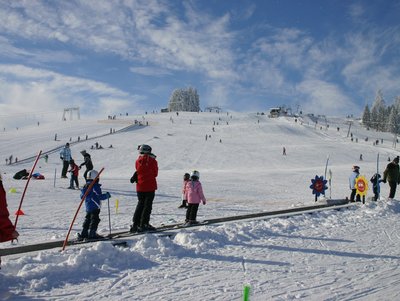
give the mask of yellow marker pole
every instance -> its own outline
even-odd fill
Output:
[[[115,201],[115,206],[116,214],[118,214],[119,201],[117,198]]]

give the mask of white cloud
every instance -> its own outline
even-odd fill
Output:
[[[360,3],[353,3],[349,5],[349,8],[348,13],[352,19],[356,20],[360,20],[363,16],[365,14],[365,10],[364,6]]]
[[[391,52],[398,52],[400,38],[400,34],[396,31],[377,32],[376,30],[370,30],[365,33],[359,33],[349,34],[346,40],[345,48],[347,60],[342,71],[343,78],[347,85],[356,89],[364,95],[374,95],[378,89],[383,89],[389,92],[392,97],[400,93],[400,88],[398,84],[400,77],[400,72],[398,68],[399,59],[395,56],[391,58]]]
[[[330,116],[337,114],[341,116],[356,109],[353,100],[348,97],[337,85],[327,82],[319,80],[307,80],[300,83],[296,88],[300,95],[302,110],[319,114],[332,115]]]
[[[172,73],[165,69],[154,67],[131,67],[130,70],[133,73],[135,73],[147,76],[160,76],[171,75]]]
[[[67,51],[63,50],[48,50],[38,49],[32,48],[28,50],[23,48],[14,46],[11,41],[7,38],[0,35],[0,56],[7,58],[18,59],[25,62],[36,65],[45,64],[54,62],[58,62],[67,63],[76,62],[82,60],[82,57],[73,54]]]
[[[337,36],[334,30],[319,39],[310,33],[294,27],[274,27],[265,20],[256,19],[257,5],[249,5],[239,13],[227,10],[218,15],[210,15],[207,10],[201,10],[199,2],[193,1],[180,2],[156,0],[123,0],[97,1],[93,0],[39,1],[0,1],[0,34],[0,57],[23,59],[24,63],[31,61],[40,64],[56,62],[79,62],[87,58],[72,54],[74,49],[82,52],[97,53],[103,56],[118,57],[126,61],[133,73],[148,76],[174,75],[174,71],[182,71],[196,76],[208,85],[205,89],[228,106],[237,90],[241,95],[276,96],[288,99],[296,99],[298,91],[313,100],[316,90],[305,88],[309,82],[330,83],[322,85],[327,92],[345,97],[347,90],[364,95],[376,90],[378,84],[395,92],[400,90],[396,84],[399,78],[398,61],[384,62],[385,53],[398,51],[400,36],[398,28],[392,28],[385,32],[361,22],[370,12],[369,7],[362,3],[351,3],[346,13],[357,26],[348,30],[346,35]],[[85,82],[81,79],[61,78],[57,76],[49,79],[33,73],[41,71],[36,69],[24,74],[13,75],[24,78],[38,76],[39,80],[51,82],[47,90],[55,89],[61,92],[64,81],[74,93],[91,93],[102,95],[94,83]],[[239,31],[233,30],[238,19],[245,26]],[[116,94],[123,99],[131,97],[112,91],[110,95]],[[40,49],[49,45],[57,45],[44,51]],[[302,89],[296,90],[297,83]],[[116,99],[113,95],[107,99]],[[19,68],[14,66],[14,73]]]
[[[230,49],[233,36],[227,29],[229,22],[229,15],[216,18],[195,12],[189,4],[185,4],[187,17],[186,21],[176,15],[169,3],[154,0],[150,1],[86,1],[54,2],[50,4],[44,1],[24,2],[17,2],[10,6],[6,3],[0,3],[0,19],[6,20],[0,24],[0,31],[19,37],[40,41],[49,41],[54,40],[92,50],[101,53],[112,53],[133,61],[140,60],[173,70],[188,70],[206,74],[211,77],[232,77],[232,69],[233,59]]]
[[[103,115],[115,112],[112,108],[111,100],[115,102],[114,109],[126,111],[131,111],[135,106],[138,107],[138,97],[112,87],[106,84],[90,80],[62,75],[48,70],[31,68],[20,65],[0,65],[0,88],[2,92],[0,96],[0,102],[3,106],[3,112],[10,115],[23,112],[50,111],[61,111],[64,107],[75,106],[79,106],[84,114]]]

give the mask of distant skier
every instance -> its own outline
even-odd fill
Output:
[[[70,160],[72,159],[70,147],[70,143],[66,143],[65,147],[60,151],[60,158],[63,162],[63,167],[61,175],[61,178],[67,178],[67,176],[66,176]]]
[[[384,171],[383,176],[383,180],[382,182],[386,183],[387,180],[389,182],[390,190],[388,200],[392,200],[395,197],[397,186],[400,182],[399,158],[399,156],[398,156],[393,159],[393,161],[389,163]]]
[[[70,184],[69,189],[75,189],[74,184],[75,183],[77,189],[79,189],[79,183],[78,178],[79,172],[79,168],[74,161],[74,160],[71,159],[70,164],[70,170],[67,172],[70,172]]]
[[[286,149],[287,148],[283,147],[282,155],[286,156]]]
[[[84,158],[84,162],[83,163],[79,165],[79,169],[83,168],[82,167],[82,166],[86,166],[86,169],[83,175],[86,181],[87,179],[87,175],[90,170],[93,170],[93,165],[90,154],[85,151],[87,150],[82,150],[81,153]]]
[[[78,239],[82,240],[85,239],[92,239],[101,238],[102,236],[98,235],[97,232],[98,225],[100,221],[99,214],[100,216],[101,201],[111,197],[110,192],[102,193],[101,184],[99,184],[99,180],[98,178],[87,195],[85,200],[86,214],[83,226],[82,232],[78,235]],[[81,198],[83,197],[93,180],[97,177],[98,173],[95,169],[88,172],[86,183],[81,191]]]
[[[192,225],[198,223],[196,219],[199,206],[200,203],[206,204],[206,199],[204,195],[201,183],[199,180],[200,174],[196,169],[191,174],[190,180],[186,184],[185,191],[186,197],[188,204],[186,215],[186,225]]]
[[[135,165],[137,176],[136,187],[138,202],[133,217],[133,223],[130,229],[130,233],[154,230],[156,229],[149,223],[152,210],[153,201],[155,196],[155,190],[157,190],[157,183],[156,178],[158,175],[158,164],[155,156],[152,152],[152,149],[149,145],[143,144],[138,147],[139,155],[135,163]]]
[[[355,202],[355,197],[357,202],[361,202],[361,199],[359,194],[358,193],[356,197],[357,190],[355,186],[356,185],[356,181],[359,175],[359,171],[360,167],[355,165],[352,168],[352,172],[349,178],[349,185],[351,190],[350,201],[351,202]]]
[[[9,218],[9,212],[7,208],[6,194],[5,190],[3,186],[2,176],[0,172],[0,242],[5,242],[16,239],[18,238],[19,234],[12,223]],[[1,257],[0,259],[0,266],[1,264]]]
[[[177,208],[187,208],[187,204],[186,191],[186,185],[190,180],[190,175],[189,173],[185,173],[183,177],[182,197],[182,204]]]

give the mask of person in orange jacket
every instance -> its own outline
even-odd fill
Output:
[[[155,156],[152,152],[152,149],[149,145],[143,144],[138,147],[139,155],[135,163],[136,173],[136,180],[135,178],[138,201],[133,217],[133,223],[130,229],[131,233],[155,230],[156,229],[149,223],[152,210],[153,201],[155,196],[155,190],[157,190],[157,183],[156,178],[158,175],[158,164]]]

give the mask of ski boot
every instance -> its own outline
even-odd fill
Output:
[[[129,232],[132,233],[137,233],[139,228],[138,226],[133,224],[134,225],[131,225]]]

